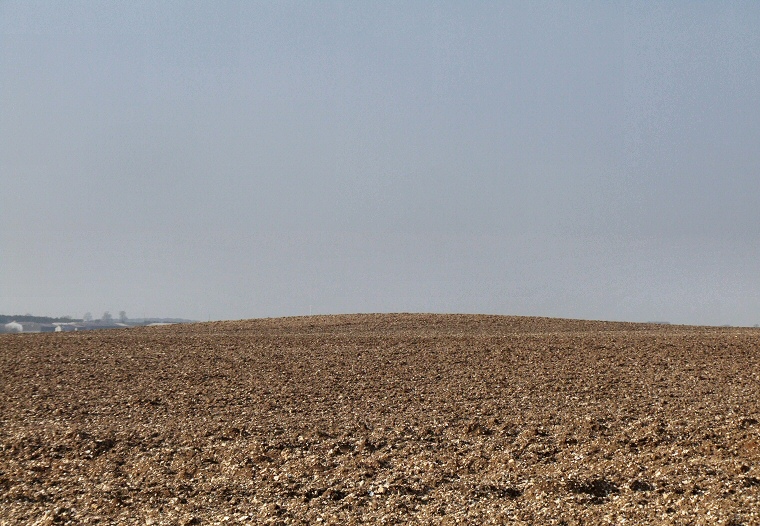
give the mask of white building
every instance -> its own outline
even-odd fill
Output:
[[[13,321],[4,325],[4,331],[7,332],[14,333],[18,333],[23,332],[23,327],[20,323]]]

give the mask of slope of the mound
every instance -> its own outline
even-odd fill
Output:
[[[760,349],[757,329],[691,327],[496,316],[394,314],[327,316],[238,321],[80,333],[0,336],[0,524],[106,523],[395,524],[760,524]]]

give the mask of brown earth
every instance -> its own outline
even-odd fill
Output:
[[[667,326],[513,317],[448,315],[353,315],[274,319],[74,333],[0,336],[0,524],[568,524],[630,524],[759,525],[760,519],[760,329]]]

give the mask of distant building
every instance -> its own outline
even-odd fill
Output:
[[[24,333],[59,332],[62,330],[58,324],[33,322],[22,321],[22,322],[13,321],[2,326],[2,332],[17,333]]]
[[[43,324],[36,322],[20,322],[23,328],[21,332],[28,333],[38,333],[43,331],[41,329]]]
[[[4,332],[13,333],[19,333],[23,332],[23,327],[20,323],[13,321],[4,325]]]

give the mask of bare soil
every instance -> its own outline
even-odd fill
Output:
[[[0,524],[623,524],[760,525],[760,333],[759,329],[670,326],[515,317],[454,315],[346,315],[257,320],[71,333],[0,336]]]

